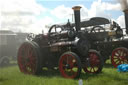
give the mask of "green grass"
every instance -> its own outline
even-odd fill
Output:
[[[51,70],[47,71],[48,70],[43,71],[41,75],[39,76],[30,75],[26,75],[20,72],[18,66],[10,66],[12,67],[0,68],[0,85],[78,85],[78,80],[76,79],[77,80],[71,79],[66,79],[62,77],[59,73],[59,71],[55,71]],[[123,73],[117,72],[117,69],[116,68],[112,68],[111,65],[108,65],[104,67],[102,73],[98,74],[99,75],[90,74],[86,74],[82,72],[81,77],[80,77],[83,81],[83,85],[128,85],[128,73]]]

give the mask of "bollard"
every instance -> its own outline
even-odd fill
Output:
[[[78,84],[79,85],[83,85],[83,83],[82,79],[79,79]]]

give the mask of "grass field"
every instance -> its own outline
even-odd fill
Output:
[[[40,76],[26,75],[20,72],[18,68],[18,66],[9,66],[11,67],[0,68],[0,85],[78,85],[78,80],[76,79],[77,80],[71,79],[66,79],[62,77],[59,73],[59,71],[48,70],[44,70]],[[85,74],[83,71],[80,78],[83,80],[83,85],[128,85],[128,71],[127,73],[123,73],[117,72],[117,69],[116,68],[112,68],[111,65],[108,65],[104,67],[102,73],[98,74],[99,75]]]

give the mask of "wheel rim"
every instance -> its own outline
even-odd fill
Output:
[[[73,55],[69,54],[66,54],[62,56],[61,57],[59,64],[59,69],[61,73],[62,76],[68,78],[76,78],[78,74],[79,70],[79,68],[77,60]]]
[[[18,64],[21,72],[28,74],[35,74],[36,70],[36,62],[37,64],[36,59],[37,61],[36,57],[37,57],[35,50],[31,44],[25,43],[24,44],[23,43],[19,49],[18,54]]]
[[[119,48],[115,49],[112,53],[111,60],[113,66],[116,67],[121,64],[127,64],[128,62],[128,58],[127,60],[128,54],[128,50],[125,48]]]
[[[101,63],[102,65],[99,55],[95,52],[89,52],[89,58],[87,58],[83,69],[84,69],[85,72],[90,73],[98,73],[101,69]]]

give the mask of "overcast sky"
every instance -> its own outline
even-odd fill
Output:
[[[81,19],[87,19],[93,17],[103,17],[114,20],[118,23],[119,23],[121,27],[125,27],[124,22],[124,15],[121,9],[121,7],[120,3],[116,0],[0,0],[0,12],[1,10],[0,18],[1,26],[0,24],[0,29],[7,29],[20,32],[26,32],[41,33],[43,29],[45,33],[46,31],[47,33],[47,26],[57,23],[62,23],[67,22],[67,19],[71,19],[69,20],[72,21],[72,13],[73,15],[72,7],[78,5],[82,7],[81,12]]]

